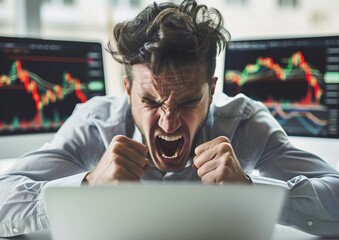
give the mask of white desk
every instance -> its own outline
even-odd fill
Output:
[[[339,240],[339,237],[331,238],[320,237],[313,235],[311,235],[293,228],[280,225],[276,225],[274,231],[273,235],[272,240],[326,240],[324,239],[331,240]]]
[[[276,225],[274,231],[273,235],[272,240],[326,240],[324,239],[331,240],[339,240],[339,237],[333,238],[329,238],[319,237],[305,233],[296,229],[289,227],[278,225]],[[48,231],[40,231],[42,232],[38,232],[21,236],[14,237],[10,238],[1,238],[0,236],[0,240],[5,240],[3,239],[12,240],[51,240],[51,237]]]

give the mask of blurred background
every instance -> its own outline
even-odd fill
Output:
[[[148,0],[31,0],[0,0],[0,36],[29,36],[50,39],[83,40],[100,41],[105,48],[115,23],[127,19],[131,19],[142,9],[154,1]],[[333,0],[216,0],[198,0],[198,3],[203,3],[208,6],[215,7],[221,11],[224,17],[226,27],[232,35],[232,39],[241,39],[271,37],[285,37],[317,35],[334,35],[339,34],[339,0]],[[117,95],[123,93],[121,78],[123,73],[121,66],[114,62],[108,53],[104,53],[107,94]]]
[[[29,37],[56,40],[94,41],[102,44],[103,48],[104,72],[106,84],[106,94],[111,95],[119,95],[123,93],[122,81],[123,71],[122,67],[114,61],[105,50],[107,43],[111,36],[114,25],[118,22],[135,17],[137,13],[148,5],[154,2],[149,0],[5,0],[0,0],[0,36],[19,37]],[[333,0],[206,0],[197,0],[202,4],[219,9],[224,17],[225,26],[231,34],[233,40],[314,36],[339,35],[339,0]],[[293,138],[293,140],[300,148],[313,152],[327,160],[339,170],[338,151],[338,139],[319,139],[315,143],[312,138]],[[34,145],[31,137],[18,136],[25,141],[22,145],[18,144],[18,138],[8,137],[1,137],[0,149],[0,158],[15,157],[27,150],[21,147],[25,145],[27,149],[32,149],[51,139],[52,135],[35,135],[39,143]],[[224,57],[222,53],[218,59],[216,75],[223,80]],[[13,164],[13,159],[1,159],[0,164],[0,172]],[[6,148],[14,152],[15,156],[2,154]],[[172,1],[178,3],[181,1]]]

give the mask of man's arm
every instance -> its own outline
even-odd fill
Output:
[[[277,155],[273,161],[268,161],[258,168],[260,171],[260,176],[252,176],[252,181],[255,183],[263,181],[263,177],[276,178],[286,181],[289,192],[289,197],[281,213],[280,223],[286,225],[290,225],[312,234],[323,236],[339,236],[339,174],[327,164],[312,154],[295,149],[291,147],[289,151],[281,155]]]
[[[5,175],[0,177],[0,189],[1,193],[0,200],[0,236],[5,237],[18,235],[32,232],[44,229],[48,227],[48,222],[44,205],[44,191],[47,187],[54,186],[80,186],[82,180],[87,172],[78,174],[72,176],[50,181],[36,181],[24,176],[16,175],[14,171],[12,175]]]
[[[100,157],[101,151],[90,149],[94,151],[85,153],[89,158],[82,158],[81,154],[77,154],[76,151],[72,151],[71,141],[65,141],[64,146],[67,151],[58,147],[59,141],[57,141],[58,135],[51,143],[47,144],[40,149],[25,155],[17,160],[15,166],[5,174],[0,177],[0,236],[11,236],[41,230],[48,226],[44,205],[44,190],[49,187],[54,186],[80,186],[85,176],[95,163],[95,159]],[[93,147],[97,146],[99,150],[101,148],[93,143]]]
[[[293,146],[280,126],[267,111],[258,111],[242,128],[243,134],[246,134],[249,145],[258,156],[254,169],[259,170],[260,176],[250,176],[254,183],[269,181],[269,179],[276,179],[284,181],[290,191],[288,200],[282,212],[280,223],[294,226],[307,232],[312,234],[326,236],[339,236],[339,173],[316,155],[298,149]]]

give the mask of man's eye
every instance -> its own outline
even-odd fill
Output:
[[[193,100],[195,101],[191,101],[185,102],[181,104],[180,105],[185,108],[191,108],[196,106],[199,102],[199,100]]]
[[[146,106],[152,108],[156,108],[160,106],[160,104],[154,101],[150,100],[142,100],[142,103]]]

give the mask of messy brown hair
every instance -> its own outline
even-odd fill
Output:
[[[165,68],[178,69],[182,66],[199,62],[206,64],[208,81],[211,81],[216,65],[216,55],[222,51],[227,45],[230,39],[230,34],[223,26],[223,19],[219,11],[213,8],[209,8],[205,5],[198,5],[195,0],[185,0],[179,5],[170,2],[157,4],[155,2],[147,7],[141,12],[131,21],[125,21],[116,25],[113,32],[116,48],[110,41],[106,47],[116,61],[125,65],[126,73],[130,81],[132,81],[131,70],[131,66],[135,64],[144,64],[151,70],[154,75],[159,75]]]

